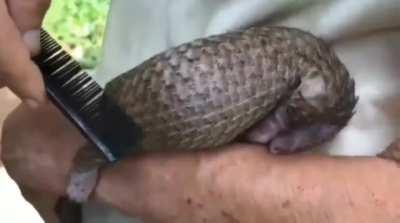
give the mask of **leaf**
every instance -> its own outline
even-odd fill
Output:
[[[53,0],[51,7],[45,18],[44,24],[44,28],[49,32],[68,50],[73,54],[74,49],[78,49],[74,52],[83,52],[81,58],[75,58],[81,63],[84,68],[93,69],[98,64],[100,57],[107,16],[110,4],[110,0],[71,0],[67,1],[63,0]]]

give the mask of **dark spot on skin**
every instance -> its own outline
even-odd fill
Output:
[[[287,200],[282,203],[282,208],[286,208],[290,207],[291,204],[289,200]]]
[[[386,207],[386,203],[385,200],[380,200],[382,199],[375,198],[374,201],[375,205],[380,208],[385,208]]]
[[[186,201],[188,205],[191,205],[192,203],[192,199],[190,198],[189,197]]]
[[[201,209],[205,206],[201,203],[198,203],[197,206],[200,210]]]
[[[236,223],[240,223],[240,221],[231,214],[229,212],[222,210],[221,212],[222,216],[228,220],[228,222]]]
[[[304,188],[300,186],[297,186],[297,190],[302,191],[304,191]]]

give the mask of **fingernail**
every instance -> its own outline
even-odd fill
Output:
[[[32,56],[39,54],[40,50],[40,30],[32,30],[25,32],[23,35],[23,40],[26,45],[29,49],[31,53]]]

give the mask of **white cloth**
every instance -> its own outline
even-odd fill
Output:
[[[328,153],[348,155],[373,155],[384,149],[400,132],[400,90],[400,0],[234,0],[116,0],[112,2],[105,41],[103,62],[98,68],[96,78],[102,84],[121,73],[132,68],[151,56],[168,48],[194,39],[257,23],[296,27],[309,31],[331,43],[338,54],[356,81],[356,91],[360,98],[356,114],[348,126],[328,145],[324,146]],[[132,220],[127,220],[113,210],[97,210],[92,206],[87,206],[85,222],[136,222]]]

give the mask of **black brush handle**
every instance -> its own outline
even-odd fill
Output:
[[[44,80],[47,93],[50,99],[59,109],[81,132],[84,136],[100,150],[110,162],[116,161],[129,153],[137,147],[141,134],[141,129],[117,106],[103,94],[103,90],[80,66],[46,31],[42,30],[41,35],[41,53],[33,59],[41,70]]]
[[[50,84],[46,84],[46,90],[48,95],[50,99],[53,103],[64,115],[66,117],[77,127],[87,140],[88,140],[92,143],[99,149],[100,149],[108,161],[112,162],[117,161],[115,157],[111,152],[107,145],[104,143],[100,137],[100,133],[94,129],[94,128],[87,124],[83,117],[78,114],[69,104],[58,90],[53,88],[55,87]]]

